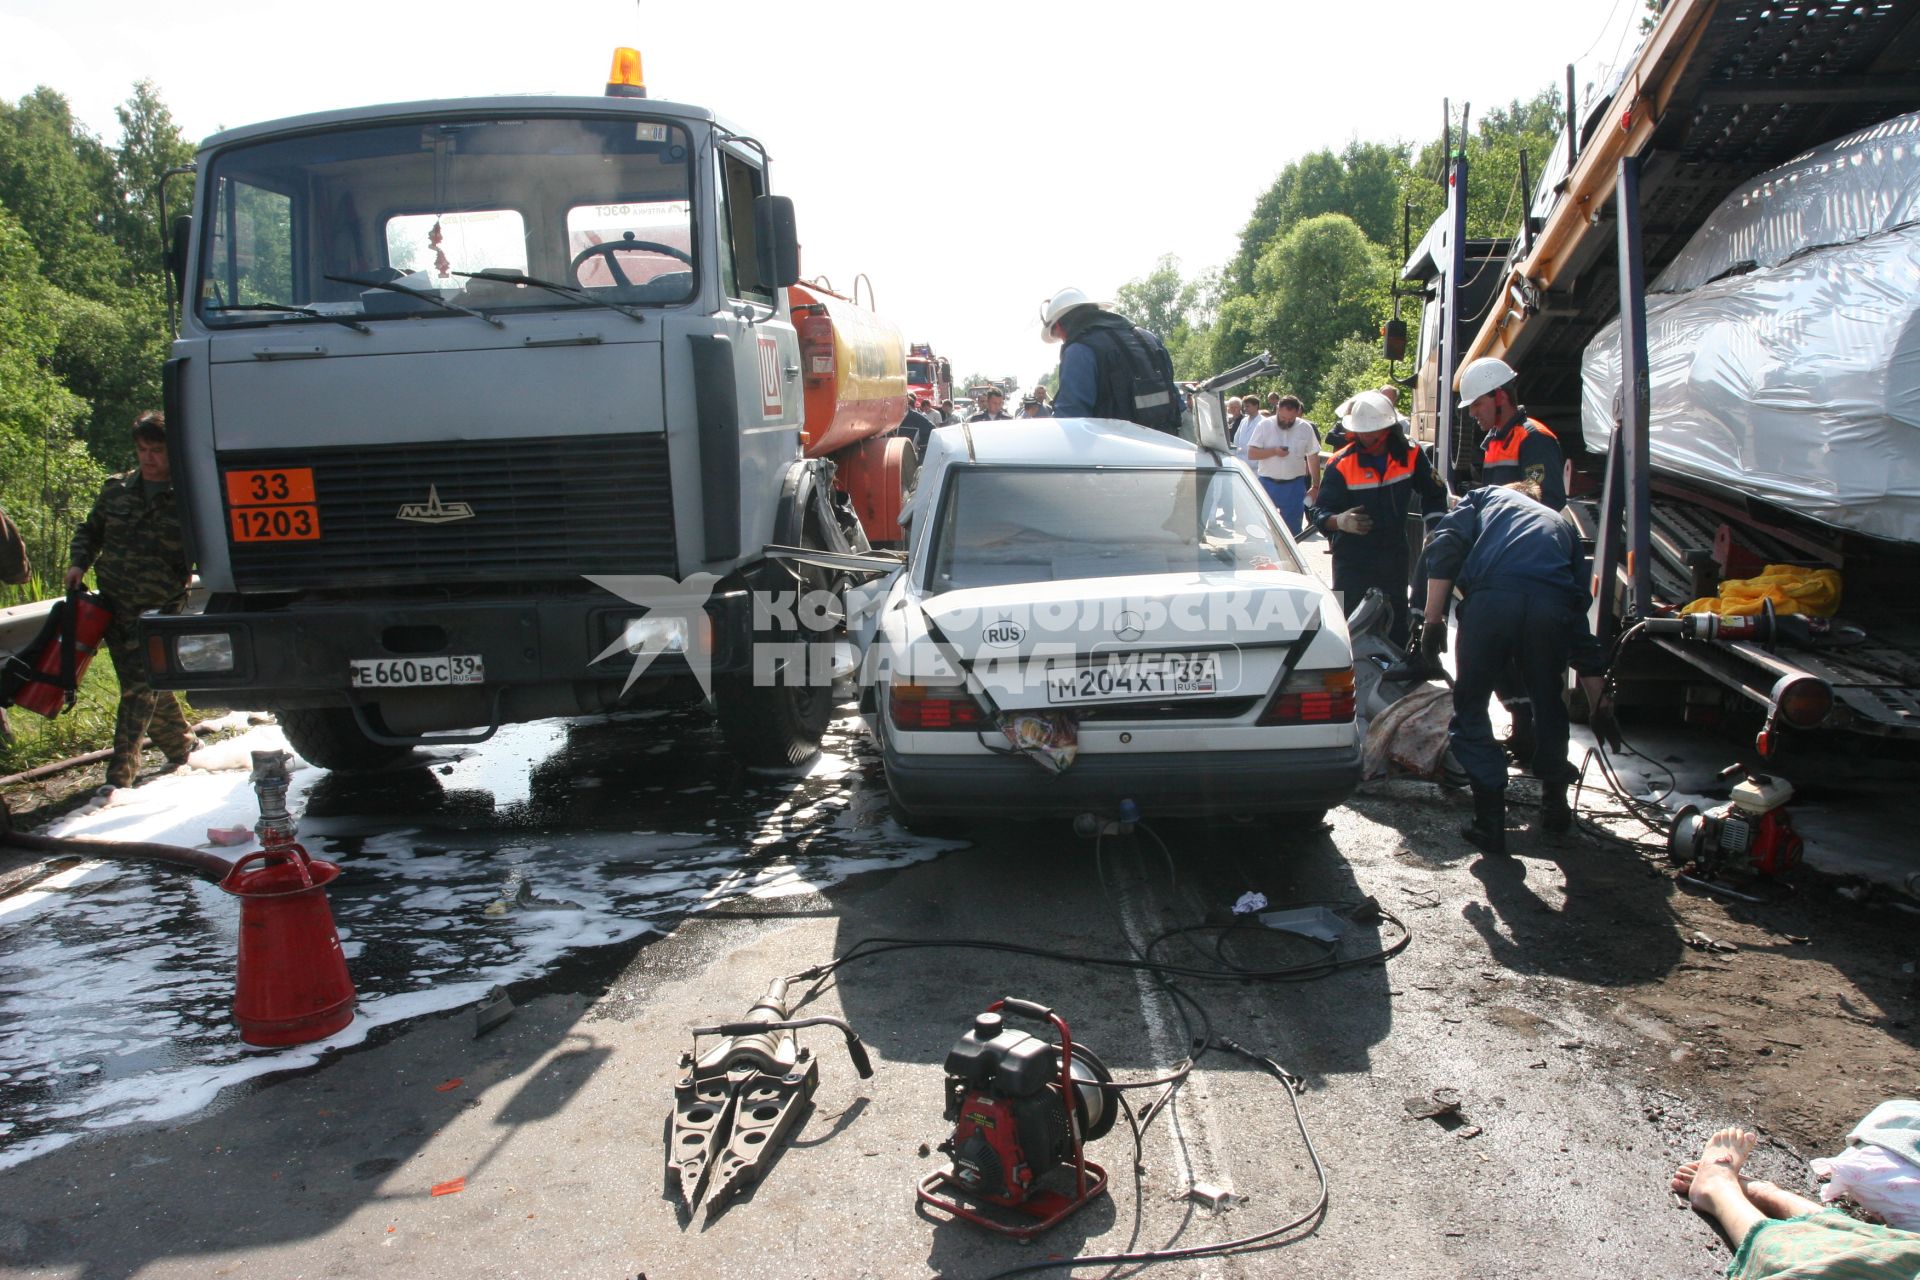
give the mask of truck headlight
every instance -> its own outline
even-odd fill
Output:
[[[644,651],[656,653],[685,654],[690,650],[690,633],[687,619],[683,617],[663,617],[649,616],[627,620],[622,635],[622,641],[628,653],[637,655]]]
[[[226,632],[181,635],[175,642],[175,667],[181,672],[193,674],[212,674],[232,672],[236,666],[232,636]]]

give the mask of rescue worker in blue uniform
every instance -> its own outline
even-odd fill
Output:
[[[1445,635],[1445,610],[1456,585],[1462,590],[1450,746],[1471,783],[1475,821],[1461,834],[1490,855],[1504,856],[1507,755],[1494,737],[1487,709],[1494,682],[1513,663],[1534,708],[1535,742],[1531,768],[1542,788],[1541,826],[1549,832],[1564,832],[1572,824],[1566,791],[1575,774],[1568,761],[1569,725],[1562,694],[1569,663],[1580,674],[1596,734],[1613,737],[1611,710],[1601,695],[1606,659],[1588,629],[1584,610],[1589,600],[1578,542],[1568,524],[1539,500],[1532,481],[1486,487],[1469,492],[1431,531],[1425,552],[1428,577],[1420,658],[1435,666]]]
[[[1323,465],[1318,499],[1307,507],[1307,524],[1324,532],[1331,542],[1334,590],[1341,592],[1349,614],[1358,607],[1369,588],[1379,587],[1393,611],[1390,639],[1403,647],[1409,635],[1409,542],[1404,525],[1416,499],[1423,518],[1445,513],[1447,494],[1424,453],[1393,429],[1399,418],[1391,402],[1377,392],[1363,392],[1341,406],[1348,411],[1344,424],[1354,440]]]
[[[1552,430],[1526,414],[1515,398],[1516,371],[1500,358],[1484,357],[1469,363],[1461,372],[1459,384],[1461,406],[1485,433],[1480,474],[1482,483],[1497,486],[1528,479],[1538,486],[1542,503],[1558,513],[1566,506],[1563,453]],[[1496,681],[1495,691],[1513,723],[1508,745],[1517,762],[1524,764],[1531,758],[1534,747],[1532,711],[1518,671],[1511,668]]]
[[[1168,351],[1156,335],[1095,303],[1078,288],[1063,288],[1041,307],[1041,329],[1043,341],[1063,343],[1058,386],[1053,405],[1053,416],[1110,418],[1131,422],[1177,435],[1181,427],[1183,399]]]

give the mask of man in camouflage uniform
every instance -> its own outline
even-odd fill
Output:
[[[181,607],[188,578],[182,531],[172,487],[163,415],[150,411],[137,418],[133,431],[139,466],[108,478],[89,515],[73,536],[66,582],[69,589],[83,585],[86,569],[94,568],[98,589],[114,612],[105,639],[122,691],[106,778],[108,787],[130,787],[138,770],[143,736],[149,731],[171,765],[183,764],[196,744],[173,691],[157,692],[148,685],[145,657],[138,639],[137,618],[145,610],[176,612]]]

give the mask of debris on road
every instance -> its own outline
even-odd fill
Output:
[[[466,1189],[466,1178],[462,1176],[436,1184],[430,1189],[430,1196],[437,1197],[460,1193]]]
[[[1426,1096],[1414,1095],[1405,1099],[1403,1105],[1409,1117],[1416,1119],[1439,1119],[1459,1117],[1462,1100],[1457,1090],[1449,1087],[1439,1087]]]
[[[476,1008],[475,1015],[476,1026],[474,1034],[476,1038],[504,1022],[512,1015],[515,1008],[511,998],[503,987],[495,985]]]
[[[1244,1199],[1225,1188],[1211,1183],[1197,1182],[1190,1187],[1184,1197],[1175,1196],[1174,1199],[1189,1198],[1204,1205],[1216,1213],[1224,1212],[1232,1208]]]

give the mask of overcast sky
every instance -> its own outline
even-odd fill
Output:
[[[1583,86],[1632,51],[1643,0],[1557,0],[1543,7],[1504,0],[1185,1],[1155,4],[983,0],[951,5],[839,0],[669,4],[659,0],[471,0],[442,4],[264,0],[0,0],[0,95],[14,101],[40,83],[61,91],[96,134],[118,140],[113,110],[139,78],[151,78],[189,139],[227,127],[342,106],[497,93],[599,93],[616,43],[640,47],[652,96],[707,106],[768,145],[776,189],[795,198],[806,271],[846,292],[864,271],[882,312],[953,360],[956,374],[1016,375],[1030,385],[1058,359],[1039,338],[1038,303],[1068,283],[1104,297],[1172,252],[1189,274],[1227,261],[1255,200],[1291,159],[1350,141],[1437,138],[1445,98],[1481,111],[1561,82],[1571,61]]]

